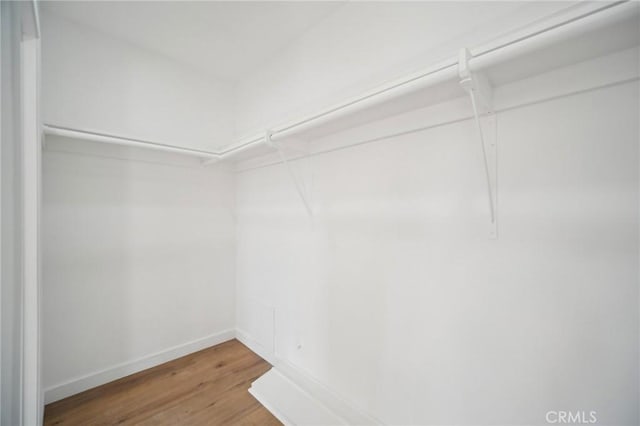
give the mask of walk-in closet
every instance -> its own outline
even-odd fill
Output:
[[[583,424],[637,426],[640,422],[640,2],[629,1],[1,1],[1,147],[0,426],[67,425],[520,425]]]

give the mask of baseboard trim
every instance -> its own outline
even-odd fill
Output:
[[[236,329],[236,338],[254,352],[270,363],[276,370],[290,381],[303,392],[337,417],[344,420],[347,425],[383,425],[383,423],[370,414],[356,407],[346,399],[302,369],[279,357],[266,351],[246,330]],[[290,414],[282,412],[267,400],[266,396],[261,394],[256,388],[249,391],[272,413],[285,424],[292,424]]]
[[[274,367],[252,383],[249,392],[268,410],[286,426],[309,425],[342,426],[349,425],[346,421],[321,403],[311,395]]]
[[[44,396],[45,404],[57,401],[95,387],[164,363],[235,338],[236,334],[235,329],[229,329],[188,342],[130,361],[101,370],[49,387],[44,390]]]
[[[265,396],[253,386],[248,389],[248,391],[251,395],[258,400],[258,402],[277,418],[285,426],[295,426],[295,424],[289,419],[283,413],[270,403],[269,399]]]

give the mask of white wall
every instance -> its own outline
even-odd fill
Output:
[[[238,136],[247,136],[288,120],[294,119],[368,90],[385,82],[448,58],[463,47],[473,47],[509,31],[566,8],[576,2],[394,2],[348,2],[293,42],[275,57],[255,70],[238,83],[236,97],[236,124]]]
[[[48,13],[43,15],[43,66],[43,111],[45,123],[66,127],[76,128],[162,143],[207,150],[234,141],[234,127],[232,101],[232,86],[225,82],[214,80],[170,59],[147,51]]]
[[[43,245],[44,251],[43,358],[45,399],[49,402],[233,337],[235,311],[234,273],[235,263],[233,174],[223,168],[203,168],[196,159],[49,137],[43,163]],[[214,80],[172,60],[47,13],[43,18],[43,114],[45,123],[206,150],[234,141],[230,83]]]
[[[138,152],[117,147],[49,137],[43,160],[43,220],[44,280],[43,287],[44,384],[47,402],[69,395],[181,355],[227,340],[233,336],[235,247],[233,174],[223,168],[202,168],[196,160],[164,153]]]
[[[562,70],[505,88],[497,93],[497,103],[513,105],[497,115],[499,240],[488,240],[488,213],[479,146],[470,120],[400,137],[312,156],[314,218],[309,220],[283,165],[244,170],[237,177],[238,327],[254,347],[269,355],[275,336],[275,356],[319,382],[360,409],[387,424],[545,424],[548,410],[596,411],[599,425],[638,425],[638,347],[639,117],[638,51],[624,61],[634,80],[605,83],[554,99],[575,82],[567,76],[608,76],[601,66],[617,61],[606,57],[589,72],[581,68]],[[429,116],[442,116],[441,108],[458,109],[457,116],[469,116],[469,104],[460,100],[370,126],[359,133],[368,137],[424,125]],[[358,141],[351,131],[311,143],[318,146]],[[514,100],[533,100],[542,92],[549,99],[516,108]],[[273,309],[276,323],[268,323]]]

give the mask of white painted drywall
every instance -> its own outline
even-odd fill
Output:
[[[310,29],[277,55],[254,70],[238,83],[236,90],[236,125],[238,136],[247,136],[288,120],[312,113],[349,97],[358,95],[385,82],[446,59],[463,47],[473,47],[577,3],[572,1],[550,2],[395,2],[349,2]]]
[[[233,174],[222,168],[204,168],[194,159],[49,137],[44,162],[43,247],[44,251],[43,358],[45,399],[49,402],[234,336],[234,259]],[[210,149],[233,141],[231,85],[204,76],[182,64],[47,13],[43,18],[43,111],[45,123],[200,149]]]
[[[44,385],[48,402],[129,373],[136,369],[150,367],[149,362],[184,355],[185,349],[197,350],[199,342],[210,345],[221,335],[232,337],[229,330],[234,328],[234,287],[235,249],[233,174],[220,167],[202,168],[196,160],[163,153],[145,153],[144,159],[127,159],[124,155],[134,150],[82,141],[77,142],[48,138],[48,147],[43,156],[43,249],[44,253],[43,276]],[[74,144],[83,146],[75,151]]]
[[[309,219],[283,165],[247,170],[237,176],[237,321],[242,333],[264,350],[275,337],[275,356],[321,383],[337,395],[386,424],[545,424],[548,410],[596,411],[599,424],[634,425],[638,423],[638,345],[639,117],[638,51],[626,63],[635,79],[562,95],[586,69],[570,68],[514,85],[497,93],[499,105],[516,104],[518,99],[533,101],[540,92],[548,99],[497,113],[499,240],[488,240],[488,215],[480,151],[471,120],[312,157],[314,218]],[[424,115],[414,113],[372,125],[360,135],[373,136],[425,125]],[[346,142],[358,132],[345,132],[311,144]],[[460,99],[447,108],[459,108],[458,116],[469,116],[469,105]],[[609,59],[590,71],[601,77]],[[275,324],[263,326],[275,309]],[[425,113],[444,116],[437,106]],[[299,161],[293,167],[304,173]]]
[[[82,129],[156,142],[207,150],[233,141],[234,129],[231,85],[203,75],[176,61],[145,50],[51,14],[44,13],[42,18],[43,36],[42,57],[44,123]]]

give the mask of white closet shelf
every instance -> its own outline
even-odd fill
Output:
[[[482,72],[487,76],[492,86],[498,86],[547,71],[601,56],[608,53],[636,46],[640,43],[639,4],[634,2],[619,2],[606,4],[580,4],[567,10],[562,14],[477,47],[469,48],[471,55],[468,65],[472,72]],[[352,98],[313,114],[290,121],[270,128],[272,140],[280,140],[295,136],[300,139],[312,139],[376,120],[466,95],[460,86],[458,51],[451,58]],[[229,146],[242,148],[236,151],[234,158],[245,159],[265,152],[265,137],[263,132]]]
[[[628,0],[614,3],[580,3],[547,19],[479,46],[468,48],[471,54],[467,65],[472,72],[485,74],[492,86],[497,86],[557,68],[636,46],[640,43],[640,4]],[[205,151],[92,132],[46,124],[43,131],[47,134],[168,151],[200,157],[207,164],[229,159],[241,160],[273,152],[273,142],[291,137],[311,139],[386,117],[435,104],[466,95],[460,86],[458,51],[454,56],[446,60],[310,115],[298,118],[270,128],[266,131],[233,143],[218,151]]]

